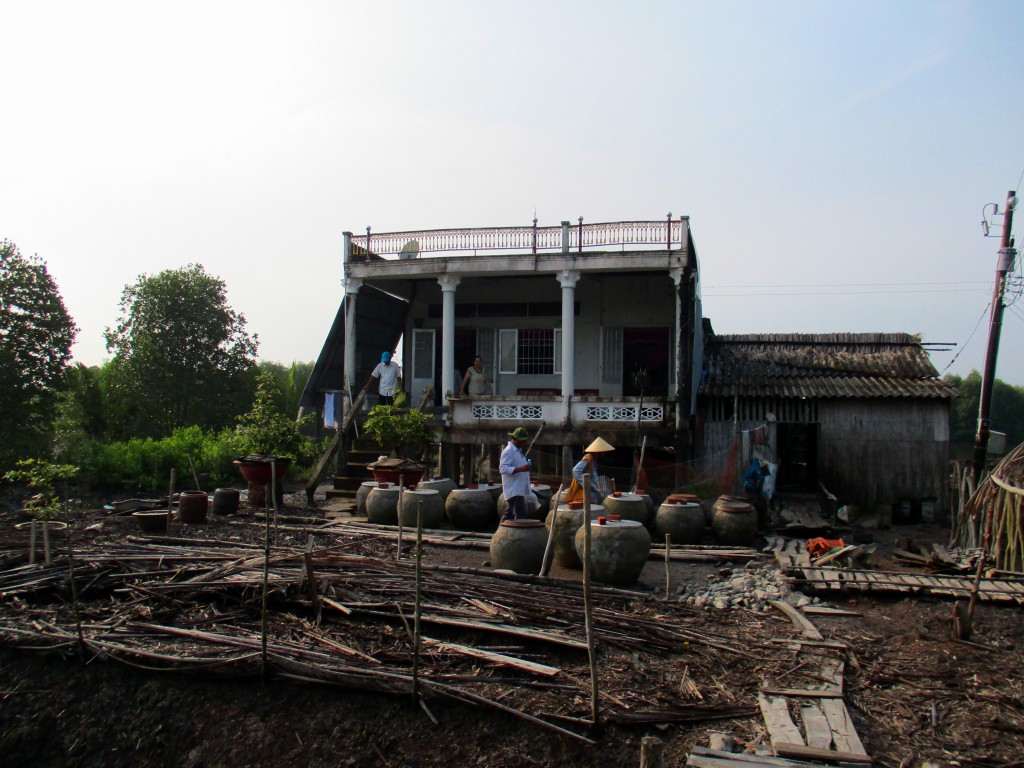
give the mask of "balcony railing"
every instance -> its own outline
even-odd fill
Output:
[[[649,249],[661,247],[668,250],[685,248],[687,235],[686,218],[672,219],[670,214],[665,220],[612,222],[585,224],[581,220],[568,226],[542,227],[534,226],[410,231],[373,234],[368,226],[366,235],[346,235],[350,240],[349,258],[362,259],[365,254],[411,256],[427,253],[490,252],[517,250],[537,252],[558,250],[581,252],[585,248],[622,248],[633,246]]]
[[[482,428],[503,426],[511,428],[523,424],[535,424],[539,422],[555,425],[561,424],[565,415],[560,397],[497,396],[492,398],[480,399],[461,398],[449,400],[452,427]],[[569,418],[572,427],[583,428],[601,426],[617,427],[636,426],[659,428],[668,425],[670,401],[663,399],[643,400],[632,397],[595,397],[576,398],[570,403]]]

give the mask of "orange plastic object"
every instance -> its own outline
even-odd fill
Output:
[[[821,556],[833,549],[845,547],[845,543],[843,539],[832,540],[820,538],[809,539],[806,546],[810,555],[815,556]]]

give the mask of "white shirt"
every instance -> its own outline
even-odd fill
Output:
[[[506,499],[518,496],[526,496],[530,491],[530,471],[514,472],[515,468],[527,464],[528,460],[514,441],[510,440],[500,455],[499,470],[501,474],[503,493]]]
[[[379,387],[378,391],[380,395],[389,396],[395,395],[397,391],[397,381],[401,374],[401,369],[399,365],[393,362],[386,364],[382,362],[375,367],[370,376],[379,379]]]

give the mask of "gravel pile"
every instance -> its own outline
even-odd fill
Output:
[[[771,610],[770,601],[783,600],[797,607],[820,601],[791,590],[783,573],[772,562],[760,565],[751,560],[745,567],[736,569],[725,568],[720,571],[718,576],[707,576],[711,583],[691,583],[680,592],[680,600],[695,607],[707,607],[722,610],[741,608],[763,613]]]

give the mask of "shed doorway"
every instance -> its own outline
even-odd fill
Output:
[[[817,454],[819,425],[814,423],[778,423],[778,454],[779,464],[777,486],[778,492],[812,493],[817,491],[818,470],[817,465]]]
[[[623,332],[622,346],[623,376],[623,396],[633,396],[668,397],[670,360],[670,329],[666,327],[624,327]]]

